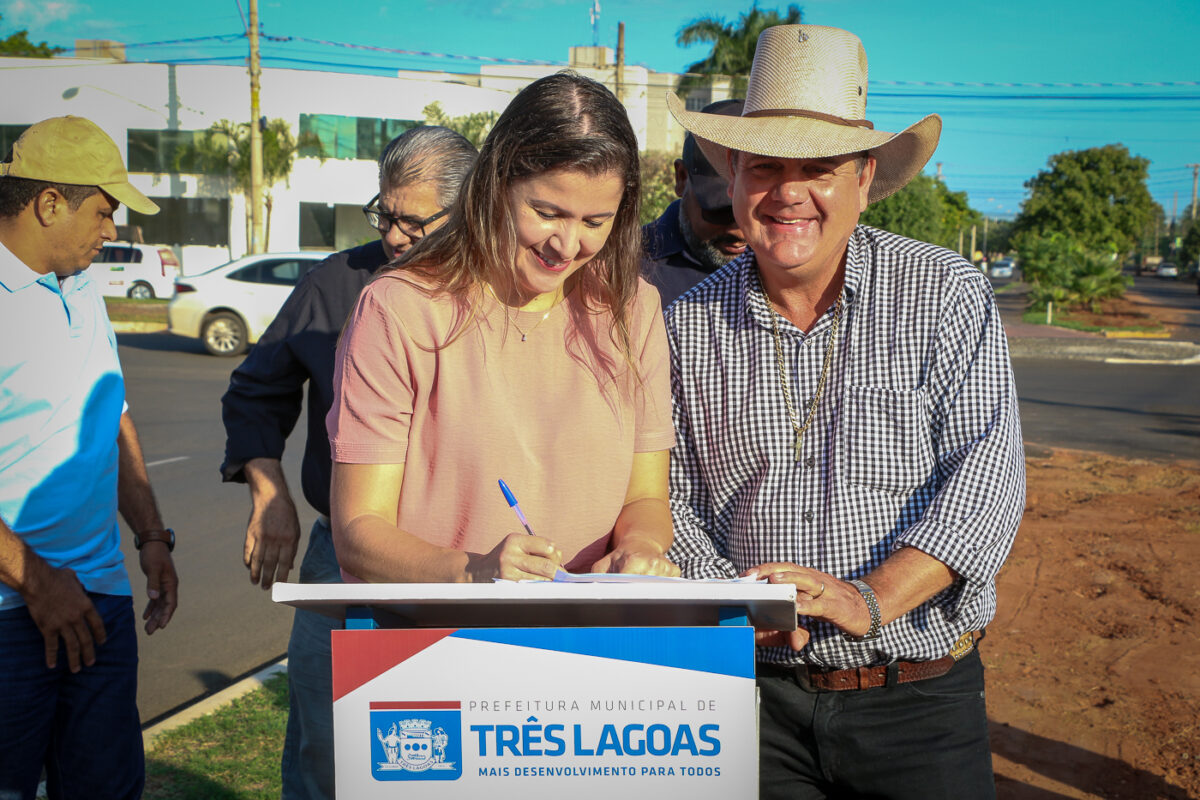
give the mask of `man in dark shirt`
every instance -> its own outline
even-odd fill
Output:
[[[706,159],[689,132],[685,139],[681,158],[674,161],[676,199],[656,221],[643,225],[643,271],[647,280],[659,289],[664,309],[678,296],[739,255],[747,248],[744,238],[733,215],[727,182]],[[743,106],[743,100],[731,99],[712,103],[703,109],[704,113],[740,116]]]
[[[379,159],[379,192],[363,209],[369,223],[379,231],[381,239],[332,255],[304,276],[267,330],[233,376],[222,402],[227,438],[223,480],[249,483],[252,505],[243,557],[252,581],[268,590],[274,580],[287,581],[300,541],[298,516],[280,465],[285,444],[301,412],[304,386],[308,382],[308,433],[302,467],[302,487],[305,498],[321,515],[312,528],[298,579],[306,584],[341,581],[329,527],[331,459],[324,420],[332,402],[336,341],[361,289],[378,269],[405,252],[422,237],[441,225],[478,153],[464,137],[442,127],[413,128],[390,142]],[[336,626],[332,618],[297,609],[288,650],[290,714],[282,759],[282,798],[334,798],[330,631]]]

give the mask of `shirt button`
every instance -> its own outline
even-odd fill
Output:
[[[806,522],[810,522],[814,520],[814,515],[812,511],[803,511],[803,517]]]
[[[806,458],[804,464],[806,469],[813,469],[815,465],[815,457],[810,456]]]

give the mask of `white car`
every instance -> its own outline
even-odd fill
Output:
[[[1179,276],[1178,268],[1174,263],[1164,262],[1157,267],[1156,274],[1158,278],[1178,278]]]
[[[180,277],[175,284],[175,293],[167,308],[169,330],[176,334],[200,339],[209,353],[218,356],[234,356],[242,353],[259,338],[275,317],[297,282],[305,273],[329,254],[318,252],[289,252],[246,256],[198,275]]]
[[[1014,262],[1010,259],[1002,259],[992,263],[990,271],[990,275],[995,278],[1013,278]]]
[[[172,294],[175,280],[179,272],[179,262],[171,248],[164,246],[117,242],[106,242],[87,270],[87,274],[97,285],[102,295],[138,299],[169,298]]]

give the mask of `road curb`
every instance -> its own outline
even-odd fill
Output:
[[[111,323],[115,333],[154,333],[167,331],[168,327],[167,323],[155,322],[120,321]]]
[[[266,667],[221,691],[194,704],[143,731],[144,748],[147,753],[151,752],[158,738],[164,734],[203,716],[209,714],[256,689],[261,688],[268,679],[287,670],[287,657]]]
[[[1146,339],[1060,338],[1009,337],[1009,348],[1012,359],[1058,359],[1083,360],[1125,364],[1193,365],[1200,363],[1200,343]]]
[[[1106,338],[1126,338],[1149,339],[1170,339],[1172,334],[1168,331],[1133,331],[1106,329],[1101,334]]]

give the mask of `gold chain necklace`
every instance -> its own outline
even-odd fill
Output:
[[[546,320],[557,306],[558,302],[554,303],[550,307],[536,323],[527,330],[522,330],[521,328],[509,313],[507,305],[501,301],[490,284],[485,283],[485,285],[494,298],[504,311],[507,320],[521,335],[520,342],[525,342],[529,333],[531,333]]]
[[[829,339],[824,357],[820,379],[806,419],[802,427],[798,422],[798,418],[793,406],[789,384],[787,378],[777,315],[759,275],[759,287],[770,314],[780,383],[790,423],[795,434],[794,447],[794,458],[798,463],[801,459],[801,453],[803,436],[812,423],[825,386],[840,322],[842,303],[840,295],[836,301]]]

